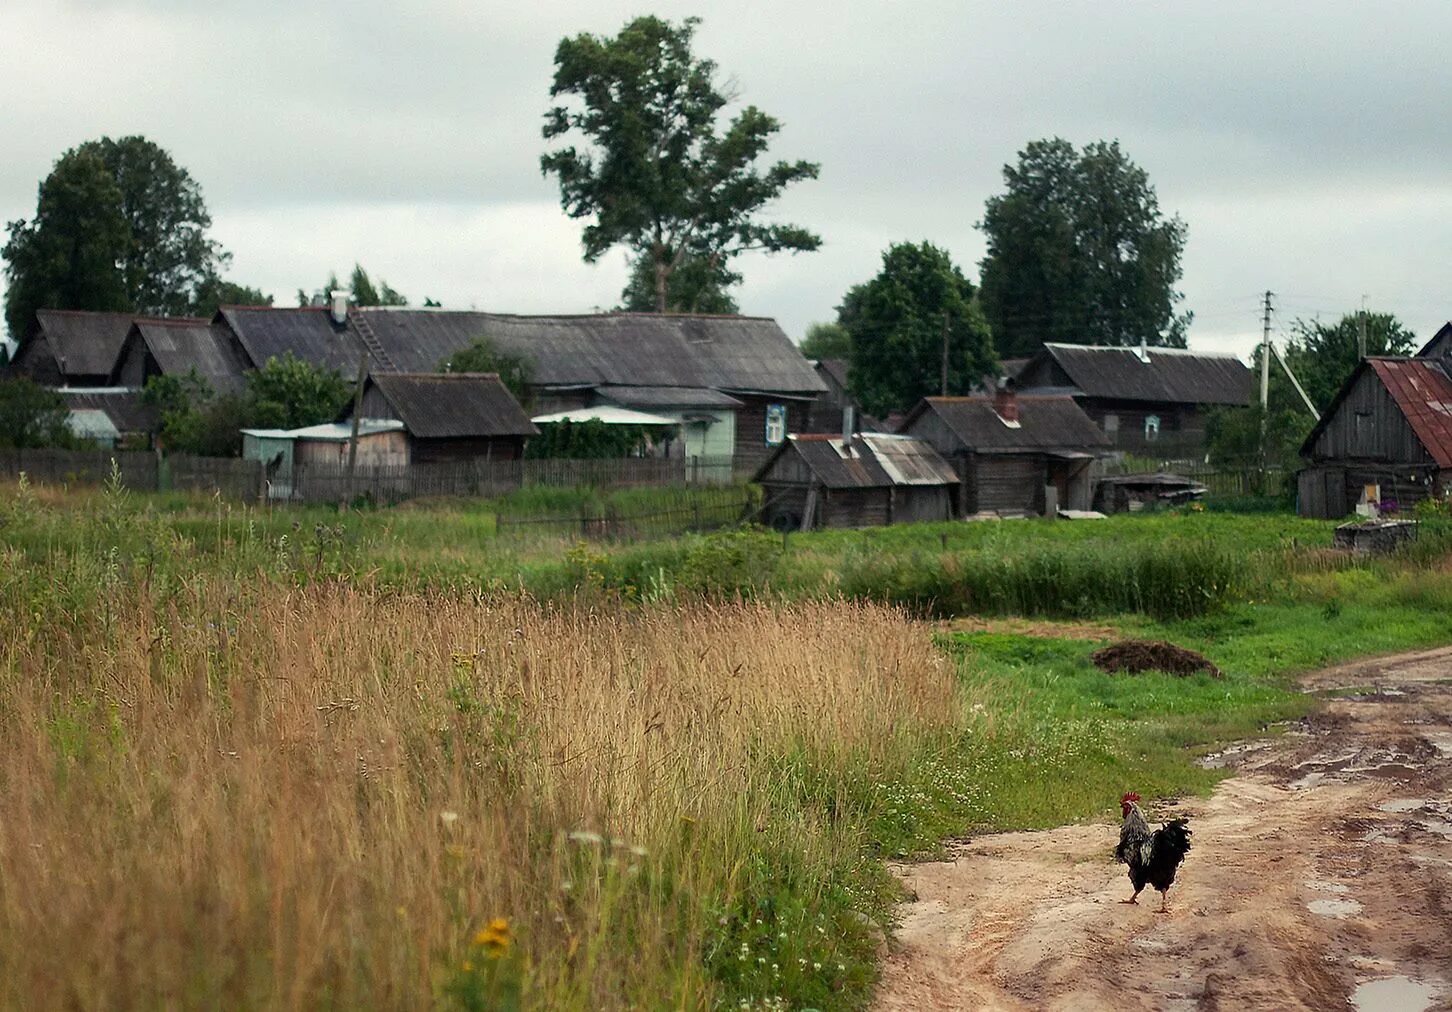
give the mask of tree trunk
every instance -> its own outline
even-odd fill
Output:
[[[668,280],[671,272],[671,266],[663,257],[661,251],[658,250],[655,255],[655,265],[656,311],[663,314],[667,311],[667,301]]]

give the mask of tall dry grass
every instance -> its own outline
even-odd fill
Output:
[[[887,779],[961,719],[952,673],[921,630],[895,612],[866,605],[733,605],[594,610],[448,594],[414,595],[338,583],[301,587],[263,577],[248,585],[202,574],[174,584],[74,570],[75,560],[30,567],[15,552],[0,572],[0,1000],[6,1007],[288,1007],[417,1008],[442,1003],[550,1008],[701,1007],[728,993],[769,1004],[774,990],[799,996],[863,993],[865,933],[826,895],[852,886],[865,842],[831,771],[851,767]],[[504,942],[478,933],[492,918],[509,919]]]

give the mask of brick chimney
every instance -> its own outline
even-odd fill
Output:
[[[1015,381],[1009,377],[1003,377],[998,381],[994,401],[994,410],[1003,421],[1010,424],[1017,424],[1019,420],[1019,408],[1017,400]]]

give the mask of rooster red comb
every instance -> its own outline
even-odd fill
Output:
[[[1138,802],[1140,799],[1140,795],[1135,792],[1128,792],[1121,797],[1121,805],[1130,802]]]

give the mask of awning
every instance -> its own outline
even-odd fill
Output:
[[[537,425],[561,422],[581,422],[597,420],[609,425],[631,425],[674,426],[678,424],[675,419],[610,405],[600,405],[591,407],[573,409],[534,417],[530,420]]]

